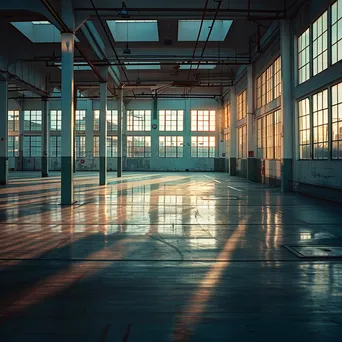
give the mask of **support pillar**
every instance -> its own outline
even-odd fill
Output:
[[[282,19],[280,29],[280,41],[281,63],[282,93],[281,99],[282,111],[283,137],[282,163],[281,168],[281,190],[284,192],[289,192],[292,190],[293,150],[293,114],[292,91],[292,78],[293,70],[291,60],[292,52],[291,33],[290,22]]]
[[[8,184],[8,84],[6,79],[0,77],[0,123],[1,121],[0,128],[0,185],[4,185]]]
[[[118,178],[122,177],[122,171],[123,141],[123,133],[122,135],[123,127],[123,105],[124,107],[123,100],[123,90],[121,87],[118,91],[119,98],[118,101],[118,143],[117,164],[117,176]]]
[[[48,173],[49,167],[48,165],[49,161],[49,154],[50,156],[49,150],[50,128],[50,118],[49,105],[48,98],[42,98],[42,177],[48,177]]]
[[[100,139],[99,143],[100,155],[100,185],[107,185],[107,117],[106,119],[107,111],[107,82],[102,82],[100,85],[100,120],[99,125]]]
[[[247,68],[247,179],[250,181],[256,181],[256,167],[255,154],[256,150],[254,134],[255,130],[254,129],[254,103],[253,80],[253,66],[251,63]]]
[[[232,176],[236,176],[236,168],[237,146],[237,136],[236,132],[237,110],[237,103],[235,87],[233,86],[232,85],[230,92],[230,107],[231,111],[230,118],[230,150],[229,165],[230,175]]]
[[[73,136],[74,128],[74,122],[73,118],[74,108],[74,72],[73,68],[74,52],[74,33],[61,33],[62,43],[62,89],[62,130],[61,153],[61,205],[71,205],[74,203],[73,188],[73,174],[74,152]]]

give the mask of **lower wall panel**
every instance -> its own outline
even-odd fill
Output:
[[[215,171],[219,172],[225,170],[225,162],[224,158],[191,158],[187,159],[183,158],[158,158],[154,159],[150,158],[128,158],[124,157],[122,162],[123,164],[123,170],[132,171]],[[9,171],[41,171],[41,158],[10,158],[9,163]],[[77,172],[78,171],[99,171],[99,158],[77,158],[75,162]],[[61,171],[61,162],[60,158],[50,158],[49,163],[49,171]],[[108,171],[117,171],[117,158],[107,158],[107,167]],[[21,167],[21,161],[23,166]]]

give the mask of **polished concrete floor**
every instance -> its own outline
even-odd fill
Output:
[[[71,207],[60,206],[60,176],[52,173],[48,179],[40,179],[38,173],[12,173],[9,186],[0,188],[0,342],[61,341],[65,342],[164,341],[342,341],[342,259],[312,259],[298,258],[282,245],[309,245],[342,246],[342,206],[292,194],[282,194],[279,190],[218,173],[126,173],[120,181],[110,172],[108,187],[99,187],[97,173],[77,173],[75,181],[75,205]]]

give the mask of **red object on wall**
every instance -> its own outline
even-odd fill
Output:
[[[83,164],[85,163],[85,160],[83,159],[81,159],[80,163]]]
[[[250,158],[254,158],[254,151],[249,151],[248,154],[249,159]]]

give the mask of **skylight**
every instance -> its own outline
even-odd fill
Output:
[[[31,41],[31,42],[36,43],[61,43],[61,34],[59,30],[52,24],[48,21],[30,21],[28,22],[12,22],[10,23]],[[75,38],[76,42],[79,39]]]
[[[115,41],[120,42],[140,42],[155,41],[159,41],[158,26],[157,20],[109,20],[107,22]]]
[[[200,29],[201,20],[179,20],[178,25],[178,41],[196,41],[197,39],[198,33]],[[233,22],[232,20],[216,20],[215,22],[210,36],[209,41],[224,41],[231,26]],[[203,23],[202,29],[200,34],[199,41],[206,41],[213,21],[211,20],[204,20]]]
[[[151,62],[125,62],[125,66],[127,70],[160,70],[160,65],[159,63]],[[135,65],[130,65],[130,64],[134,64]],[[141,64],[143,65],[140,65]]]
[[[192,64],[182,64],[180,65],[180,69],[184,69],[184,70],[188,69],[197,70],[197,66],[199,70],[200,69],[213,69],[217,66],[214,64],[208,64],[204,62],[200,62],[200,65],[196,64],[195,63],[191,65]]]
[[[52,24],[48,21],[32,21],[32,24],[37,25],[49,25]]]

